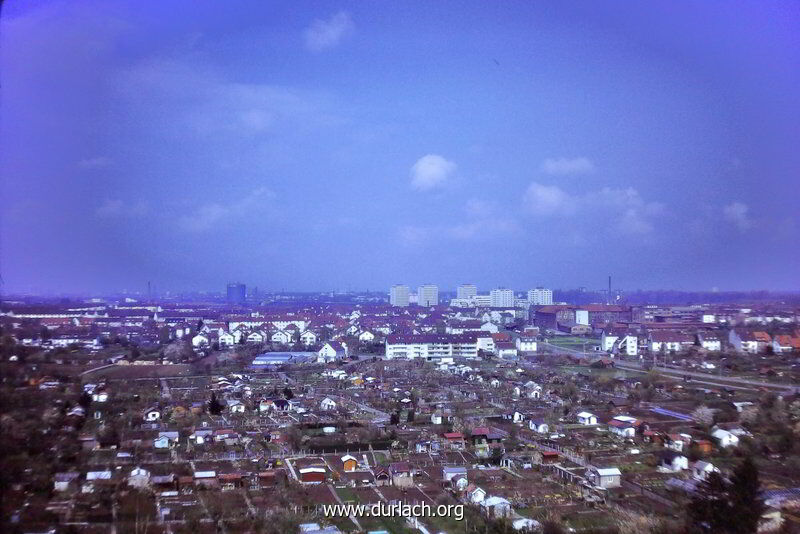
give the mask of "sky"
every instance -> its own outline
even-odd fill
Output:
[[[793,1],[669,1],[403,2],[18,1],[4,1],[0,18],[0,271],[6,292],[49,293],[145,291],[149,281],[160,290],[221,290],[234,279],[266,291],[388,290],[389,285],[434,283],[445,289],[474,282],[482,292],[494,287],[604,287],[609,274],[620,289],[800,290],[800,208],[800,3]]]

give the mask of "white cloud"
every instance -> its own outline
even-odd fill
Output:
[[[331,111],[331,104],[324,95],[303,91],[290,87],[260,83],[243,83],[227,79],[223,74],[205,65],[177,57],[148,59],[122,71],[114,84],[125,104],[137,107],[137,120],[163,124],[160,133],[185,142],[187,134],[194,134],[204,138],[213,137],[221,144],[242,141],[250,144],[251,137],[266,136],[284,139],[289,136],[304,134],[342,123],[342,119]]]
[[[614,189],[606,187],[595,193],[589,193],[581,200],[589,210],[593,206],[617,216],[614,227],[620,233],[630,235],[642,235],[651,233],[654,229],[653,219],[664,212],[664,204],[657,202],[646,202],[634,188]]]
[[[523,201],[528,210],[535,215],[543,216],[556,215],[570,215],[576,211],[577,198],[571,196],[555,185],[545,185],[534,182],[530,184],[524,195]]]
[[[739,230],[743,232],[751,228],[753,224],[749,214],[749,206],[740,202],[733,202],[723,208],[724,218],[735,225]]]
[[[654,228],[654,218],[664,212],[664,205],[658,202],[647,202],[634,188],[618,189],[606,187],[599,190],[578,195],[573,195],[554,185],[545,185],[533,182],[523,196],[523,204],[531,214],[541,217],[557,217],[568,218],[583,213],[609,221],[613,230],[619,233],[629,235],[642,235],[651,233]]]
[[[541,171],[549,175],[571,175],[591,173],[595,170],[593,162],[587,158],[583,157],[578,157],[574,158],[551,158],[545,159],[541,166]]]
[[[420,158],[411,168],[411,187],[419,191],[427,191],[444,185],[453,175],[457,168],[456,164],[439,155],[433,154],[429,154]]]
[[[113,161],[109,158],[101,156],[94,157],[83,159],[78,162],[78,166],[85,169],[102,168],[110,166]]]
[[[133,217],[146,215],[148,211],[148,207],[146,203],[142,201],[129,204],[118,199],[107,199],[95,210],[96,216],[105,218],[129,216]]]
[[[320,19],[314,20],[310,26],[304,31],[304,40],[307,49],[313,52],[319,52],[337,46],[342,39],[353,31],[355,26],[349,14],[343,10],[326,20]]]
[[[201,232],[206,231],[222,223],[227,219],[243,213],[270,199],[274,196],[272,192],[267,189],[262,187],[253,191],[247,196],[242,199],[226,204],[216,202],[207,204],[201,206],[193,213],[179,217],[178,222],[179,226],[186,231],[191,232]]]
[[[406,225],[400,227],[398,230],[398,236],[402,244],[408,246],[414,246],[419,245],[426,241],[430,236],[431,233],[429,229],[423,227],[412,225]]]
[[[428,226],[408,225],[399,228],[398,234],[402,243],[409,246],[419,245],[435,239],[441,239],[461,241],[488,239],[514,234],[518,234],[521,230],[519,224],[514,219],[503,214],[495,202],[476,199],[470,199],[466,204],[464,208],[467,215],[466,220],[451,224],[444,224]]]

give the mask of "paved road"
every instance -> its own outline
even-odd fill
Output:
[[[730,385],[736,389],[736,384],[743,386],[749,386],[759,388],[765,387],[771,389],[794,392],[800,391],[800,386],[795,385],[733,377],[712,375],[711,374],[666,367],[657,367],[656,370],[660,373],[675,377],[682,378],[687,375],[701,380],[693,380],[694,383],[700,383],[708,385],[723,386]],[[601,352],[584,352],[570,348],[562,347],[545,342],[539,342],[550,351],[571,355],[582,358],[606,356],[608,354]],[[623,370],[637,372],[648,372],[641,365],[635,362],[615,361],[615,367]]]
[[[687,375],[693,378],[698,378],[702,380],[692,380],[695,382],[720,386],[726,386],[728,382],[733,385],[737,384],[745,386],[754,386],[758,388],[762,387],[794,392],[798,390],[798,386],[794,385],[725,376],[718,376],[686,370],[660,367],[656,367],[655,370],[659,373],[681,378]],[[616,368],[628,371],[641,372],[648,372],[641,365],[631,362],[621,362],[619,361],[614,363]]]

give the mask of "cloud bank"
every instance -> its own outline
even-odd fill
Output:
[[[605,187],[597,191],[592,191],[581,194],[571,194],[555,185],[545,185],[533,181],[523,196],[523,204],[528,213],[540,218],[559,217],[566,219],[580,218],[581,215],[585,216],[583,220],[590,218],[611,222],[614,230],[622,234],[631,235],[643,235],[653,232],[655,219],[664,212],[664,205],[658,202],[646,201],[642,198],[638,191],[632,188],[618,189]]]
[[[223,223],[228,219],[242,214],[247,218],[253,215],[250,211],[272,198],[274,194],[269,190],[263,187],[255,190],[242,199],[224,204],[218,202],[201,205],[192,213],[178,217],[179,227],[188,232],[202,232],[207,231]]]

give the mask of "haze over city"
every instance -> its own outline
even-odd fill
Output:
[[[578,2],[448,3],[410,2],[382,4],[244,2],[234,9],[209,3],[69,2],[4,2],[0,24],[2,218],[0,222],[0,266],[5,293],[144,291],[148,281],[165,290],[220,290],[229,280],[244,280],[265,290],[386,290],[390,285],[434,283],[447,289],[469,280],[482,287],[603,287],[608,273],[620,288],[796,290],[800,266],[796,194],[800,169],[800,64],[798,3],[786,2]]]

